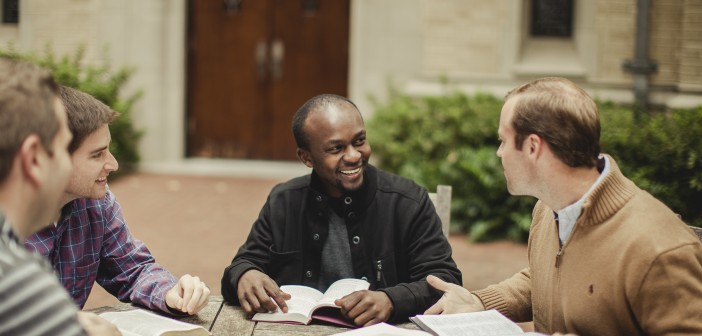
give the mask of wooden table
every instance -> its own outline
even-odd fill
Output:
[[[279,323],[256,322],[248,319],[243,309],[239,306],[235,306],[225,303],[212,329],[212,335],[240,335],[263,336],[302,335],[330,335],[350,330],[350,329],[345,327],[326,324],[320,322],[314,321],[309,325],[298,325]],[[208,305],[196,315],[184,317],[176,317],[176,319],[185,322],[202,326],[208,330],[223,300],[221,296],[210,297]],[[103,312],[114,311],[122,311],[140,308],[126,302],[114,305],[89,310],[98,314]],[[413,323],[407,322],[397,326],[409,329],[418,329]]]

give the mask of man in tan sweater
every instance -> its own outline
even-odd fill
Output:
[[[600,126],[597,106],[585,91],[564,78],[542,78],[516,88],[508,94],[501,112],[498,132],[501,142],[497,155],[501,158],[509,192],[514,195],[530,195],[539,199],[534,209],[528,248],[529,266],[503,282],[472,292],[429,275],[429,284],[446,293],[426,314],[442,314],[496,309],[516,322],[533,321],[536,331],[547,333],[573,333],[581,335],[702,335],[702,243],[670,209],[624,176],[611,156],[600,154]]]

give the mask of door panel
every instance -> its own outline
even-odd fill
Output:
[[[242,10],[235,12],[226,11],[222,1],[190,1],[189,9],[188,108],[188,154],[194,156],[217,157],[253,157],[260,152],[256,141],[257,135],[255,131],[262,118],[266,83],[259,79],[254,52],[257,42],[267,40],[268,22],[260,19],[266,17],[269,10],[269,1],[265,0],[248,1]]]
[[[190,0],[189,4],[188,45],[188,75],[187,156],[289,160],[295,160],[295,146],[290,127],[292,117],[299,106],[316,94],[331,93],[346,95],[348,66],[349,0],[242,0]]]
[[[298,108],[307,100],[315,95],[323,93],[332,93],[345,96],[347,92],[349,17],[349,2],[334,0],[324,1],[296,1],[278,0],[275,10],[275,35],[283,44],[286,52],[283,64],[283,76],[273,79],[272,92],[272,101],[276,102],[276,107],[273,111],[272,139],[278,145],[273,148],[274,157],[284,157],[295,152],[295,147],[291,130],[291,119]],[[301,3],[317,3],[316,9],[308,10]]]

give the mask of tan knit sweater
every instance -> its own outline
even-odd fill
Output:
[[[702,335],[702,243],[670,209],[622,175],[615,161],[610,157],[611,171],[586,199],[583,208],[570,237],[562,248],[559,247],[558,232],[552,210],[539,201],[534,208],[528,248],[529,266],[509,279],[474,293],[483,301],[487,309],[496,309],[517,322],[533,320],[537,331],[548,333],[567,332],[583,335]]]

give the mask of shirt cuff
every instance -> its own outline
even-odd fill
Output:
[[[495,289],[491,287],[471,292],[475,295],[481,300],[486,310],[494,309],[498,311],[505,316],[510,317],[509,313],[507,309],[507,304],[504,300],[499,292]]]

